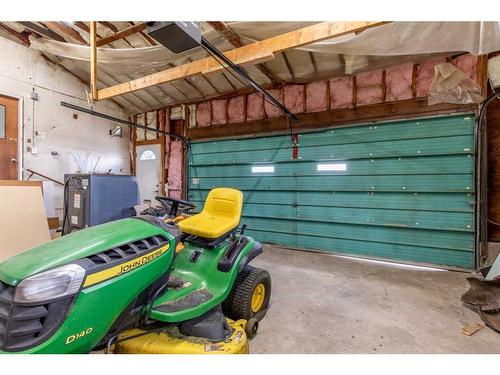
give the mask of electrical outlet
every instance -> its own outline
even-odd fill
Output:
[[[32,147],[31,149],[31,153],[32,155],[36,155],[37,153],[37,148],[36,147]]]

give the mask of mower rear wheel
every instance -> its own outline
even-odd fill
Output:
[[[255,317],[260,320],[264,316],[269,304],[271,291],[271,278],[269,273],[265,270],[248,266],[239,273],[229,296],[223,304],[223,309],[226,315],[232,319],[244,319],[248,320]]]

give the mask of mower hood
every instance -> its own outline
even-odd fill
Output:
[[[90,256],[116,246],[141,238],[157,235],[168,236],[171,241],[172,237],[166,231],[145,221],[134,218],[128,218],[81,230],[27,250],[0,263],[0,281],[15,286],[24,279],[37,273],[70,263],[79,259]]]

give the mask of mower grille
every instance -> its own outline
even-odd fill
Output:
[[[168,239],[159,235],[149,237],[132,242],[127,243],[119,246],[91,256],[87,258],[96,266],[107,265],[116,261],[121,261],[131,259],[150,250],[160,247],[168,243]]]
[[[28,349],[49,337],[61,323],[64,319],[73,298],[71,297],[45,304],[31,305],[23,305],[14,303],[15,288],[0,281],[0,349],[6,351],[16,351]]]

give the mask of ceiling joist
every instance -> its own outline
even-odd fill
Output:
[[[87,44],[87,42],[78,31],[73,28],[67,24],[62,22],[57,22],[47,21],[43,23],[45,23],[49,29],[59,34],[60,35],[62,34],[67,36],[71,38],[81,44]]]
[[[229,42],[233,47],[238,48],[243,46],[243,44],[240,37],[223,22],[219,21],[209,21],[208,24]],[[281,79],[277,76],[263,63],[261,64],[255,64],[256,68],[260,70],[273,84],[281,84]]]
[[[30,42],[29,37],[27,34],[18,32],[3,23],[0,22],[0,28],[19,39],[24,45],[29,46],[30,46]]]
[[[274,54],[323,40],[351,33],[362,31],[366,29],[384,24],[386,22],[323,22],[314,25],[256,42],[225,52],[226,56],[236,64],[257,64],[270,57],[274,57]],[[97,100],[101,100],[143,89],[163,83],[192,76],[198,74],[221,71],[224,67],[211,57],[202,59],[181,65],[113,86],[98,90]]]
[[[18,22],[18,23],[35,32],[43,36],[62,42],[66,42],[66,40],[61,36],[57,33],[49,29],[43,27],[34,23],[35,22]]]

